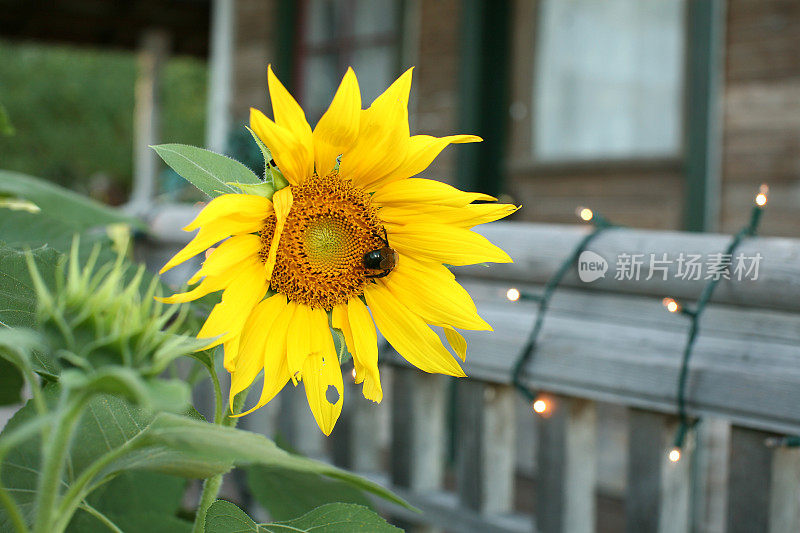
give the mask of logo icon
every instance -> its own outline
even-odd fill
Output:
[[[600,278],[604,278],[608,268],[608,263],[603,257],[596,253],[588,250],[581,253],[578,260],[578,275],[580,280],[587,283],[592,282]]]

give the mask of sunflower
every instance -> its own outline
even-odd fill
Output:
[[[464,192],[437,181],[412,177],[423,171],[448,144],[481,141],[475,135],[457,135],[440,138],[424,135],[410,136],[407,111],[412,71],[405,72],[364,111],[357,80],[352,68],[347,71],[329,107],[312,131],[300,106],[268,68],[268,83],[275,121],[251,108],[250,126],[267,147],[289,185],[276,191],[271,198],[248,194],[224,194],[213,199],[185,229],[199,233],[163,267],[163,272],[217,244],[189,283],[200,283],[194,289],[164,299],[170,303],[186,302],[222,289],[221,301],[212,310],[197,337],[213,339],[209,347],[224,344],[224,367],[232,374],[230,398],[249,387],[263,369],[263,387],[260,399],[246,414],[268,403],[288,382],[303,383],[311,411],[324,434],[329,435],[342,409],[343,379],[333,335],[342,337],[353,359],[356,379],[366,398],[379,403],[383,396],[379,374],[376,326],[402,357],[425,372],[465,376],[459,363],[429,325],[440,327],[454,352],[464,360],[467,342],[455,329],[492,330],[479,316],[472,300],[445,265],[512,261],[505,252],[469,228],[504,217],[518,209],[513,205],[475,202],[496,200],[485,194]]]

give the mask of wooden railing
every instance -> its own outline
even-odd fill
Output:
[[[552,298],[535,353],[521,375],[524,385],[547,395],[548,411],[544,417],[535,414],[511,386],[511,368],[521,353],[536,316],[536,302],[510,302],[505,295],[509,287],[536,294],[589,229],[585,227],[494,222],[480,231],[515,258],[515,264],[459,268],[456,273],[495,332],[466,333],[469,346],[465,369],[470,378],[458,380],[422,373],[410,367],[381,340],[385,401],[379,406],[363,399],[354,383],[347,388],[343,414],[330,440],[316,430],[302,391],[288,386],[268,407],[245,419],[250,429],[283,436],[302,452],[333,462],[384,482],[424,512],[417,514],[392,507],[383,510],[411,530],[583,533],[592,531],[774,533],[800,531],[800,448],[767,445],[779,436],[800,434],[800,240],[747,238],[737,250],[747,256],[762,255],[757,280],[721,281],[703,316],[689,368],[685,399],[688,416],[698,420],[676,463],[667,459],[677,425],[677,383],[688,324],[687,317],[666,312],[661,302],[666,295],[692,303],[707,281],[678,281],[674,263],[663,280],[661,272],[647,281],[649,264],[644,263],[640,280],[614,280],[614,264],[619,254],[701,254],[705,257],[725,249],[730,237],[720,235],[608,229],[587,247],[609,261],[607,277],[584,284],[572,270]],[[163,242],[152,241],[141,250],[154,266],[176,247],[176,235],[162,230]],[[152,228],[179,228],[188,215],[166,210],[153,220]]]

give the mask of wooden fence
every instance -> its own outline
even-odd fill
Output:
[[[757,279],[721,281],[701,320],[700,331],[690,363],[686,390],[687,414],[700,419],[676,463],[667,459],[677,424],[677,383],[689,319],[665,310],[661,300],[668,295],[692,303],[707,282],[679,280],[676,261],[649,279],[648,255],[712,254],[725,250],[729,236],[609,228],[587,247],[610,264],[605,278],[583,283],[573,270],[554,294],[533,359],[522,374],[525,385],[546,394],[548,409],[544,417],[535,414],[511,386],[511,368],[521,353],[536,317],[537,303],[529,301],[510,302],[505,295],[509,287],[536,294],[586,234],[588,227],[494,222],[480,231],[515,258],[515,264],[460,268],[456,273],[495,332],[468,333],[467,378],[459,380],[416,372],[383,343],[381,372],[386,385],[384,402],[379,407],[363,399],[352,382],[346,394],[344,411],[331,438],[325,439],[316,428],[301,390],[284,389],[277,402],[245,419],[250,429],[281,434],[304,453],[334,462],[385,483],[424,512],[418,515],[392,507],[383,509],[413,531],[586,533],[590,531],[776,533],[800,531],[800,448],[767,445],[777,436],[800,434],[800,240],[747,238],[737,251],[749,257],[761,255]],[[150,223],[157,237],[141,249],[152,266],[159,266],[185,236],[174,232],[191,213],[167,209]],[[616,280],[613,271],[619,254],[645,254],[640,280]]]

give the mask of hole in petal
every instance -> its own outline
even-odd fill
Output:
[[[339,400],[339,392],[334,385],[329,385],[326,391],[326,399],[330,404],[335,405]]]

